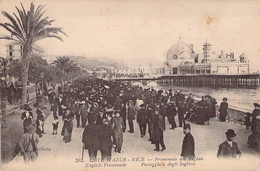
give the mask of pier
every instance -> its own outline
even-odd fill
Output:
[[[119,81],[123,81],[132,83],[136,82],[140,82],[144,85],[148,84],[149,82],[154,81],[158,83],[175,85],[178,86],[194,86],[201,87],[199,86],[212,87],[220,87],[241,88],[256,88],[260,86],[260,76],[257,72],[257,74],[248,74],[222,75],[218,74],[218,75],[214,74],[194,75],[162,75],[155,77],[141,77],[133,78],[127,77],[115,78],[112,80]]]

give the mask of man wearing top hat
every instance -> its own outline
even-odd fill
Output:
[[[228,129],[226,133],[227,140],[221,144],[220,143],[217,155],[218,158],[239,158],[241,155],[241,153],[236,142],[233,142],[233,140],[236,135],[233,129]]]

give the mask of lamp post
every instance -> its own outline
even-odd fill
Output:
[[[40,77],[41,77],[42,85],[42,107],[44,107],[44,99],[43,88],[43,84],[44,74],[45,73],[41,72]]]

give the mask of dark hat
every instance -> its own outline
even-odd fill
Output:
[[[246,112],[245,115],[250,116],[252,115],[250,112]]]
[[[140,107],[145,107],[145,104],[141,104]]]
[[[24,110],[31,111],[33,109],[28,105],[30,104],[24,104]]]
[[[94,123],[97,119],[96,115],[89,115],[89,121],[93,123],[93,121]]]
[[[184,129],[191,129],[191,128],[190,124],[185,124],[184,127]]]
[[[225,96],[223,99],[223,101],[227,101],[228,100]]]
[[[226,135],[230,135],[231,137],[235,137],[236,135],[233,129],[228,129],[226,133]]]
[[[254,103],[252,104],[256,107],[260,107],[260,105],[258,103]]]

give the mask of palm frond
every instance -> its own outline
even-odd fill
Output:
[[[18,43],[22,43],[20,41],[10,36],[2,35],[4,36],[0,36],[0,40],[1,39],[11,40],[17,42]]]
[[[63,41],[62,36],[61,38],[60,34],[67,36],[63,29],[58,27],[49,27],[54,21],[55,20],[50,20],[49,17],[43,17],[45,13],[44,9],[45,5],[40,5],[36,7],[32,2],[30,5],[30,10],[26,11],[22,3],[20,3],[21,7],[20,9],[16,6],[15,6],[17,13],[13,13],[13,17],[6,12],[2,12],[2,14],[11,22],[1,23],[0,22],[0,26],[7,30],[11,35],[12,36],[3,36],[0,38],[4,39],[13,40],[17,42],[19,42],[23,45],[29,45],[27,44],[33,45],[36,41],[47,38],[55,38],[61,41]],[[14,36],[15,38],[11,37]]]
[[[13,25],[13,29],[19,33],[21,34],[21,31],[19,26],[13,17],[6,12],[4,11],[1,13],[11,21]]]

